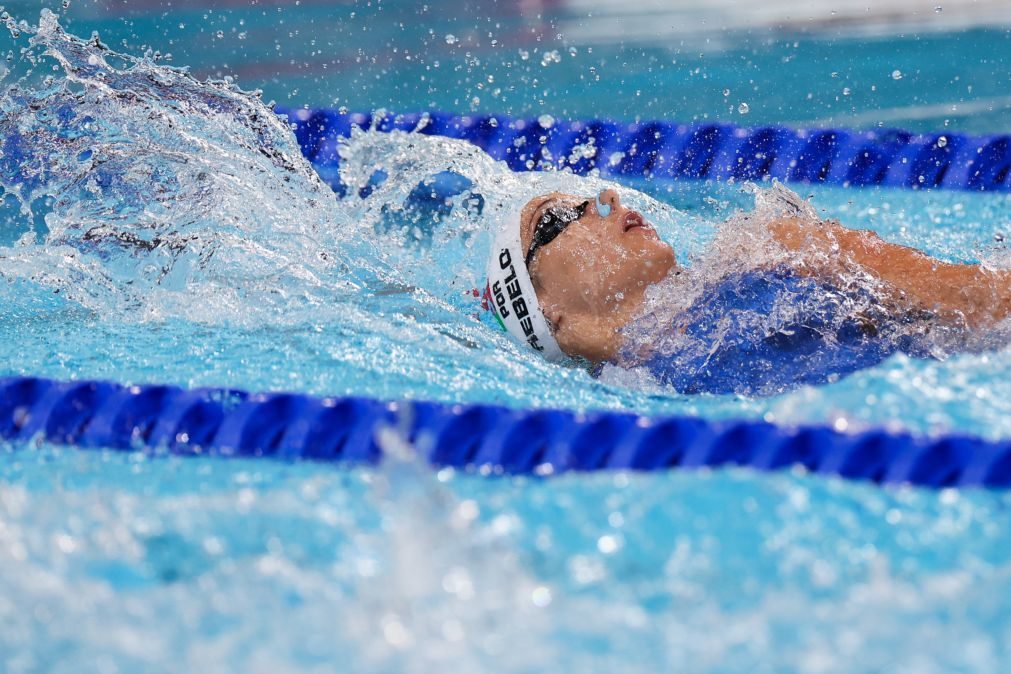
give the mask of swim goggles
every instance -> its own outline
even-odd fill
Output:
[[[587,200],[575,207],[567,206],[557,206],[547,209],[538,221],[533,233],[530,247],[525,258],[525,264],[529,267],[537,250],[548,244],[556,238],[571,224],[583,216],[590,202]],[[609,217],[611,210],[611,205],[603,202],[601,198],[602,191],[596,198],[596,210],[601,217]]]
[[[528,269],[537,250],[553,241],[571,224],[583,216],[590,202],[586,201],[574,207],[564,206],[558,206],[547,209],[542,215],[534,229],[530,247],[524,259]]]

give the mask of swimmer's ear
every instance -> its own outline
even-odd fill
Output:
[[[569,311],[564,315],[556,315],[557,321],[552,323],[555,327],[554,336],[561,349],[568,355],[584,358],[593,363],[604,361],[614,356],[620,343],[620,337],[609,326],[604,324],[596,316]]]
[[[557,334],[562,318],[561,311],[557,309],[558,308],[552,305],[543,307],[542,310],[545,318],[553,335]]]
[[[547,305],[542,308],[545,319],[548,324],[552,334],[562,351],[571,356],[582,356],[582,346],[579,339],[578,330],[573,330],[575,323],[568,321],[560,309],[555,305]]]

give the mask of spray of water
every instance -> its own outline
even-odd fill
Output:
[[[606,184],[598,179],[583,180],[568,174],[518,175],[467,143],[415,134],[360,132],[343,148],[342,176],[350,195],[340,201],[305,161],[289,128],[259,97],[226,81],[197,81],[185,71],[111,51],[97,39],[86,41],[64,32],[53,13],[44,10],[38,28],[22,27],[31,37],[24,57],[33,67],[0,96],[0,131],[4,138],[0,186],[22,209],[17,244],[0,250],[3,278],[28,280],[59,293],[102,316],[130,321],[182,316],[188,320],[252,324],[283,318],[287,323],[327,314],[356,315],[372,295],[407,294],[417,315],[427,306],[454,305],[472,314],[474,301],[461,301],[464,291],[481,285],[488,228],[505,206],[550,190],[592,193]],[[447,171],[470,183],[436,228],[428,227],[410,207],[410,195]],[[648,213],[670,221],[675,210],[627,189],[629,198]],[[363,194],[378,170],[391,178]],[[54,62],[60,75],[39,76],[44,64]],[[700,238],[685,229],[685,248]]]
[[[362,283],[338,245],[346,229],[332,194],[301,157],[288,129],[258,98],[223,82],[196,82],[188,73],[109,51],[97,39],[86,42],[63,32],[54,14],[44,11],[26,54],[36,63],[57,62],[64,76],[45,78],[40,88],[34,72],[8,88],[2,97],[4,150],[2,180],[5,192],[16,197],[26,218],[41,217],[44,226],[24,232],[15,248],[3,250],[5,277],[32,279],[99,313],[131,318],[182,314],[198,320],[242,320],[252,307],[313,303],[327,293],[342,293]]]
[[[499,214],[534,196],[554,190],[589,197],[611,184],[597,177],[578,177],[566,172],[516,173],[465,142],[416,134],[358,131],[342,149],[341,175],[347,195],[339,199],[304,160],[289,127],[258,97],[225,81],[198,81],[184,71],[111,51],[97,39],[82,40],[65,32],[52,12],[43,12],[38,27],[20,26],[28,44],[21,60],[28,68],[0,94],[0,188],[21,208],[8,246],[0,246],[3,302],[28,317],[44,295],[66,298],[106,326],[180,321],[217,330],[286,328],[285,345],[304,339],[313,352],[371,374],[389,369],[426,384],[426,395],[458,399],[469,389],[514,393],[519,385],[530,404],[577,405],[582,397],[599,403],[600,390],[558,385],[585,376],[546,364],[482,322],[473,289],[481,288],[491,228],[498,226]],[[685,271],[653,289],[642,321],[627,331],[631,349],[675,350],[679,336],[670,323],[708,288],[731,273],[786,261],[783,251],[771,243],[761,223],[785,210],[813,219],[810,207],[784,188],[753,189],[756,210],[733,214],[719,226],[619,185],[622,201],[642,212],[674,247]],[[459,179],[462,190],[436,213],[417,208],[417,193],[447,173]],[[851,283],[868,289],[842,314],[880,311],[873,279],[854,271]],[[799,309],[786,302],[774,316],[746,316],[760,332]],[[637,374],[632,380],[604,379],[641,388]],[[940,342],[940,355],[951,350]]]

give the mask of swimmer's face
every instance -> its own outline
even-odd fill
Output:
[[[557,207],[574,209],[588,201],[581,215],[552,240],[538,248],[530,262],[530,272],[540,301],[549,319],[557,325],[569,313],[598,316],[615,310],[625,298],[642,292],[646,287],[663,279],[676,264],[672,247],[663,242],[642,215],[622,205],[615,190],[604,190],[599,198],[612,209],[606,217],[598,212],[595,197],[553,193],[532,199],[523,209],[521,217],[521,242],[524,250],[529,250],[537,225],[548,210]]]

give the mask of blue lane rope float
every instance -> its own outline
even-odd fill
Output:
[[[599,412],[584,414],[554,410],[519,410],[487,405],[450,405],[427,402],[386,403],[363,398],[324,398],[288,393],[251,394],[241,391],[207,388],[190,390],[162,385],[125,386],[99,381],[64,382],[32,377],[0,378],[0,439],[23,444],[37,439],[84,448],[165,452],[172,454],[278,458],[348,463],[376,463],[382,455],[377,438],[381,428],[400,433],[431,464],[497,473],[546,475],[568,471],[686,469],[735,465],[766,471],[801,465],[810,472],[889,484],[910,484],[928,487],[1011,487],[1011,441],[993,442],[965,436],[930,438],[872,430],[853,434],[817,426],[790,429],[759,421],[710,421],[688,417],[646,418],[627,413]]]
[[[949,132],[918,134],[900,130],[794,129],[779,127],[745,128],[718,122],[683,124],[661,121],[648,121],[626,124],[606,120],[568,121],[517,119],[494,115],[457,115],[435,112],[400,114],[278,108],[278,113],[287,115],[304,155],[336,190],[342,190],[338,175],[340,138],[349,136],[353,127],[412,131],[467,140],[516,170],[568,170],[581,175],[594,170],[607,177],[635,176],[659,180],[686,178],[750,180],[777,179],[786,182],[824,183],[848,186],[882,186],[921,189],[959,189],[975,191],[1011,191],[1011,135],[975,136]]]

